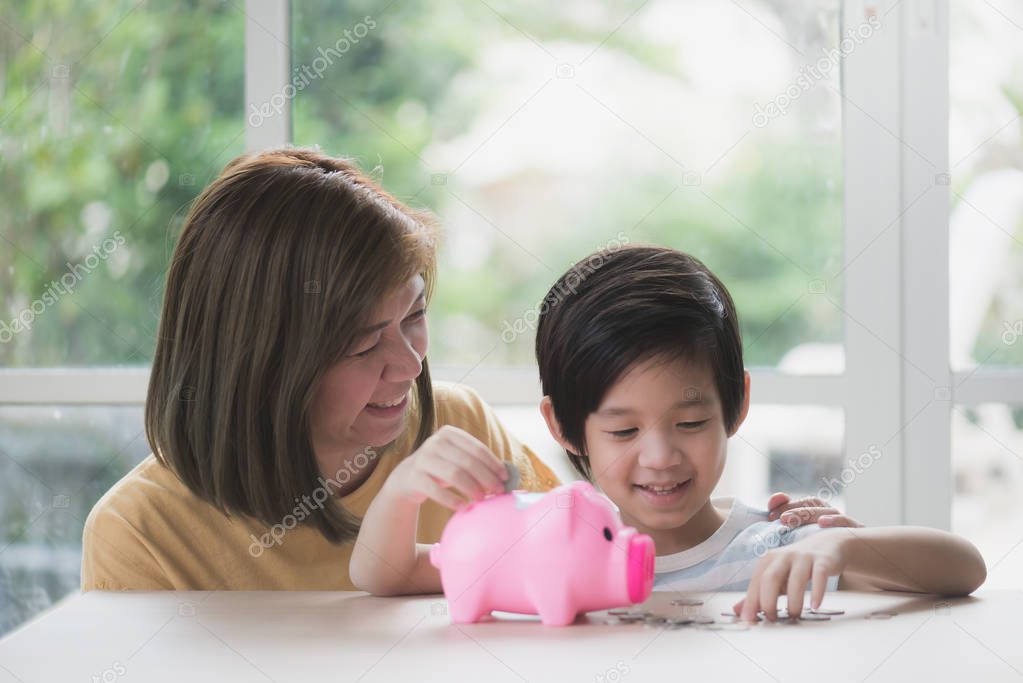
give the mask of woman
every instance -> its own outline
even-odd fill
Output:
[[[424,545],[436,541],[452,511],[464,501],[502,488],[505,461],[517,464],[525,490],[546,491],[559,484],[553,473],[529,450],[507,433],[490,409],[470,388],[431,381],[426,361],[428,337],[424,311],[434,282],[437,231],[430,216],[401,205],[351,164],[308,149],[278,149],[234,159],[194,202],[170,264],[145,412],[146,431],[153,453],[102,496],[88,517],[83,536],[82,590],[355,589],[348,566],[363,515],[380,490],[405,503],[389,521],[392,534],[410,539],[407,553],[386,557],[390,576],[373,578],[380,592],[411,579],[428,590],[439,584],[424,560]],[[776,496],[776,514],[799,505]]]

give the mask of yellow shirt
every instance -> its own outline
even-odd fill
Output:
[[[356,590],[350,580],[348,568],[353,544],[332,545],[314,528],[300,524],[284,531],[279,544],[258,542],[269,530],[266,524],[246,516],[227,516],[189,491],[171,470],[150,455],[120,480],[94,506],[84,527],[81,590]],[[489,406],[472,390],[463,385],[434,383],[437,427],[447,424],[459,427],[484,442],[500,459],[517,463],[522,475],[521,488],[546,492],[559,484],[556,476],[537,456],[506,432]],[[399,461],[409,454],[418,420],[411,417],[405,435],[381,453],[378,464],[363,485],[339,501],[351,513],[363,518],[371,502]],[[416,541],[423,543],[436,543],[452,512],[428,499],[420,508]]]

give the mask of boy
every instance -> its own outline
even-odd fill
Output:
[[[536,350],[543,392],[541,411],[553,436],[564,447],[576,471],[599,487],[619,508],[625,523],[653,537],[657,551],[655,590],[747,590],[745,598],[734,605],[735,612],[751,622],[761,608],[769,620],[777,619],[777,597],[787,593],[789,615],[801,615],[806,587],[811,586],[811,608],[819,607],[828,583],[854,589],[886,589],[966,596],[983,583],[987,572],[980,554],[968,541],[950,533],[919,527],[821,529],[816,523],[793,529],[733,499],[710,499],[725,466],[727,439],[739,429],[749,408],[749,375],[744,369],[739,325],[731,296],[718,279],[697,259],[668,248],[634,246],[599,252],[583,261],[600,264],[562,300],[543,311],[538,322]],[[561,280],[550,291],[565,291]]]

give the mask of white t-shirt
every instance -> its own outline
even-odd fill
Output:
[[[709,591],[746,591],[757,562],[770,549],[792,544],[820,530],[819,524],[804,525],[794,528],[787,527],[779,521],[768,521],[768,511],[750,508],[733,497],[711,499],[712,504],[726,517],[725,521],[707,540],[692,548],[673,554],[656,557],[654,590],[666,590],[692,592]],[[839,576],[829,577],[827,590],[837,590]]]

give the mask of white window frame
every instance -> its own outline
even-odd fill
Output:
[[[937,176],[948,173],[948,0],[846,0],[843,9],[843,27],[858,27],[872,13],[881,18],[881,28],[843,60],[844,256],[845,371],[838,375],[790,375],[766,367],[751,370],[757,404],[838,406],[845,410],[844,462],[851,465],[873,447],[882,454],[850,482],[844,493],[849,513],[868,524],[917,524],[950,529],[952,486],[950,440],[951,406],[992,402],[1023,404],[1023,369],[983,367],[966,373],[950,371],[948,283],[949,193]],[[287,143],[292,138],[289,108],[253,126],[249,113],[285,90],[290,74],[290,6],[288,0],[246,0],[245,103],[247,149],[254,150]],[[86,404],[143,405],[150,373],[146,368],[0,369],[0,404]],[[540,398],[535,370],[481,367],[439,367],[434,377],[470,383],[494,406],[533,404]]]

